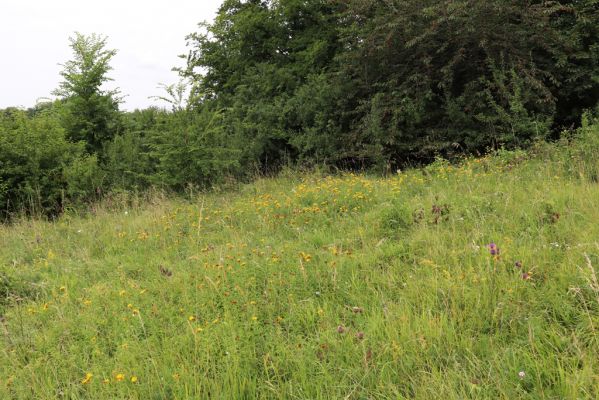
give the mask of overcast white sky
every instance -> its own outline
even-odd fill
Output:
[[[31,107],[42,97],[49,97],[60,81],[61,64],[72,58],[68,38],[76,31],[86,34],[96,33],[108,36],[107,48],[119,50],[111,64],[114,69],[110,74],[114,81],[112,86],[118,86],[126,97],[123,109],[143,108],[153,104],[165,106],[147,97],[164,93],[156,87],[161,83],[171,84],[178,80],[177,74],[170,70],[175,66],[182,66],[185,62],[176,56],[186,52],[185,35],[198,30],[197,24],[205,20],[212,21],[222,0],[12,0],[0,0],[0,108],[11,106]]]

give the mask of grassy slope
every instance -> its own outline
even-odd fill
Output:
[[[0,399],[21,399],[293,398],[388,398],[453,399],[476,398],[599,398],[599,287],[592,284],[592,266],[599,266],[599,184],[571,177],[563,163],[520,159],[515,155],[469,161],[457,169],[438,164],[423,171],[409,171],[386,179],[350,175],[337,177],[291,176],[259,181],[232,193],[206,195],[193,204],[166,199],[118,213],[100,209],[94,218],[65,217],[54,223],[27,221],[0,229],[0,265],[3,271],[1,308],[5,316],[0,327]],[[493,258],[486,244],[496,242],[501,254]]]

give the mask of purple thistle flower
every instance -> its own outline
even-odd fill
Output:
[[[490,253],[493,256],[499,255],[499,249],[495,243],[491,242],[488,246]]]

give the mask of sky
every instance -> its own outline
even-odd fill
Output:
[[[114,79],[106,88],[118,87],[125,98],[121,108],[127,110],[155,105],[167,106],[147,97],[165,94],[158,84],[171,84],[178,81],[177,73],[172,71],[173,66],[184,66],[184,61],[177,56],[186,53],[185,35],[199,30],[198,23],[205,21],[212,21],[222,0],[18,0],[14,1],[0,0],[0,109],[10,106],[25,107],[34,106],[40,98],[52,98],[51,92],[59,86],[61,65],[72,58],[72,52],[69,46],[69,37],[78,32],[85,34],[95,33],[107,36],[107,49],[116,49],[119,53],[112,59],[109,77]]]

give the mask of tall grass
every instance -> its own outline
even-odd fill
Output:
[[[155,196],[153,201],[124,202],[96,208],[93,215],[66,214],[54,223],[30,219],[0,228],[0,399],[193,399],[197,398],[364,399],[475,399],[593,399],[599,397],[599,287],[597,283],[599,253],[599,186],[590,172],[597,169],[597,127],[586,126],[586,139],[537,149],[536,155],[503,151],[489,157],[466,160],[457,167],[440,161],[427,168],[387,176],[301,174],[261,180],[232,192],[197,195],[193,202]]]

